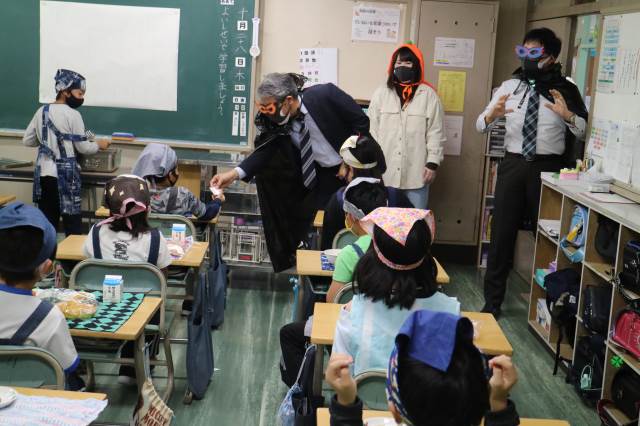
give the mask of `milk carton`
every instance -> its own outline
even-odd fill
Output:
[[[172,239],[173,241],[182,245],[186,242],[186,224],[176,223],[172,225]]]
[[[123,279],[121,275],[105,275],[103,283],[103,303],[118,303],[121,301],[122,293],[122,289]]]

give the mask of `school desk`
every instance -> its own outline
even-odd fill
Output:
[[[0,195],[0,206],[4,206],[4,205],[9,203],[15,200],[17,196],[13,195]]]
[[[102,206],[95,211],[95,216],[98,218],[107,218],[111,215],[109,211],[106,207]],[[217,224],[217,223],[219,216],[217,216],[206,222],[209,224]],[[199,220],[194,216],[192,216],[188,218],[193,222],[205,222]]]
[[[313,225],[315,228],[322,228],[324,219],[324,211],[322,210],[318,210],[316,213],[314,220]]]
[[[12,387],[15,391],[23,395],[30,396],[38,396],[54,398],[60,398],[76,400],[88,399],[107,400],[107,395],[103,393],[80,392],[45,389],[41,388]]]
[[[320,395],[322,390],[324,346],[333,344],[336,325],[343,305],[332,303],[315,303],[311,335],[311,343],[318,345],[315,359],[313,389],[314,395]],[[502,354],[510,356],[513,354],[513,349],[492,314],[472,312],[461,312],[462,316],[469,318],[474,324],[477,334],[474,339],[474,343],[482,353],[493,356]]]
[[[70,327],[70,334],[75,337],[95,339],[134,341],[134,366],[136,373],[136,380],[138,387],[138,391],[141,392],[142,386],[146,378],[146,374],[144,366],[144,352],[145,342],[144,329],[149,323],[155,313],[160,307],[162,303],[162,299],[158,297],[145,297],[140,304],[129,318],[119,329],[114,332],[101,332],[85,330],[77,330]]]
[[[510,356],[514,353],[512,347],[492,314],[475,312],[461,312],[461,315],[470,319],[474,324],[477,334],[474,340],[475,345],[485,354],[493,356],[502,354]],[[315,303],[314,308],[314,315],[311,333],[311,343],[325,345],[329,345],[333,344],[335,329],[341,309],[343,305],[332,303]]]
[[[303,276],[321,276],[330,277],[333,275],[333,271],[323,270],[321,262],[321,251],[313,250],[297,250],[296,256],[296,262],[297,274]],[[450,278],[444,269],[437,260],[434,259],[436,263],[437,269],[436,281],[439,285],[450,283]]]
[[[568,422],[563,420],[543,419],[536,419],[520,418],[520,426],[571,426]],[[317,426],[330,426],[330,416],[328,408],[317,408]],[[388,411],[363,410],[363,419],[367,419],[381,417],[386,417],[391,418],[392,414]]]
[[[83,246],[87,236],[85,235],[70,235],[59,243],[56,255],[57,260],[81,261],[87,258],[83,252]],[[208,247],[208,243],[204,242],[194,242],[188,252],[180,259],[172,260],[171,266],[178,266],[194,268],[200,268],[204,260]]]

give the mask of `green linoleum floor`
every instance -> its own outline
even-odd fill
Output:
[[[240,289],[233,287],[228,292],[227,308],[223,329],[213,334],[216,372],[205,398],[188,406],[182,404],[186,381],[178,378],[170,404],[175,413],[174,425],[213,425],[217,426],[246,425],[277,425],[277,409],[287,390],[280,380],[278,365],[280,356],[279,341],[279,328],[291,319],[292,292]],[[514,361],[518,369],[520,379],[512,395],[521,417],[566,419],[574,426],[598,426],[599,422],[594,411],[584,406],[571,387],[564,382],[564,372],[552,377],[553,358],[527,328],[527,305],[521,294],[528,289],[518,277],[511,280],[500,324],[514,348]],[[135,401],[135,389],[120,386],[115,381],[115,368],[102,366],[99,371],[109,373],[98,377],[98,390],[109,394],[109,405],[98,421],[128,423]],[[451,284],[444,289],[447,294],[458,297],[464,310],[479,310],[483,305],[481,276],[473,266],[447,265],[444,266],[451,277]],[[185,377],[185,345],[172,345],[177,377]],[[186,325],[183,319],[176,327],[175,334],[179,337],[186,336]],[[164,385],[162,378],[155,378],[156,386],[161,390]],[[155,376],[165,375],[163,369],[157,369]]]

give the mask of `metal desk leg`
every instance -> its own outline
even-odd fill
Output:
[[[297,311],[295,314],[295,321],[302,321],[303,319],[304,305],[303,307],[305,293],[304,276],[300,275],[298,277],[298,292]]]
[[[144,359],[145,335],[143,331],[134,343],[134,364],[136,376],[136,380],[139,394],[141,394],[143,385],[146,380],[146,373],[144,363]]]
[[[315,357],[314,367],[313,386],[313,396],[322,396],[322,386],[324,374],[323,375],[324,357],[324,345],[320,344],[317,344],[317,349]]]

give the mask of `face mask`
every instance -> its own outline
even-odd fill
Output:
[[[413,67],[399,66],[394,68],[394,75],[399,82],[404,83],[409,83],[414,82],[415,72]]]
[[[70,107],[74,109],[76,109],[83,105],[84,99],[85,98],[76,98],[75,96],[71,95],[71,96],[65,99],[65,103]]]
[[[524,58],[522,61],[522,68],[526,77],[533,79],[538,77],[544,73],[543,67],[548,61],[551,57],[548,57],[542,60],[538,59],[534,59]]]
[[[291,111],[290,110],[288,114],[284,115],[282,111],[282,108],[284,104],[284,101],[277,109],[275,113],[268,116],[270,120],[276,124],[281,126],[287,124],[290,119],[291,115]]]

